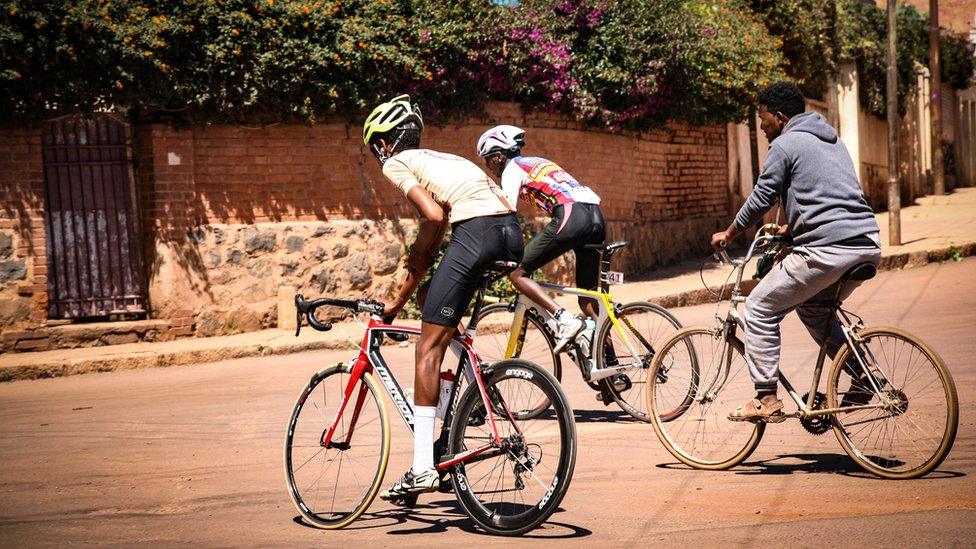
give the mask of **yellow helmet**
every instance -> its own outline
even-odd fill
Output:
[[[366,119],[363,128],[363,141],[368,146],[374,137],[385,133],[407,122],[416,122],[420,127],[423,131],[423,119],[419,108],[415,104],[411,104],[409,95],[403,94],[377,106]]]

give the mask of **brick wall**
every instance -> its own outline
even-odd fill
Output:
[[[41,135],[40,128],[16,127],[1,127],[0,132],[0,328],[3,332],[3,342],[21,340],[19,346],[24,349],[47,345],[44,341],[38,342],[26,337],[13,327],[20,325],[41,322],[47,317],[47,271],[44,214],[44,202]]]
[[[184,132],[192,143],[194,174],[199,223],[245,223],[342,218],[394,218],[414,215],[413,208],[406,204],[399,192],[383,179],[377,164],[362,144],[358,128],[336,123],[313,126],[285,125],[250,129],[232,126],[213,126]],[[727,208],[725,181],[726,138],[724,127],[700,128],[681,126],[639,135],[619,135],[588,131],[556,115],[525,115],[509,105],[494,105],[489,114],[499,122],[518,124],[528,129],[526,153],[551,158],[602,195],[604,212],[609,220],[671,221],[679,218],[724,215]],[[427,128],[422,146],[463,155],[481,165],[473,150],[478,137],[490,124],[478,119],[459,127]],[[522,213],[530,217],[538,214],[533,208],[523,208]]]

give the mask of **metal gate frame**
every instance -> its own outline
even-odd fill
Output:
[[[86,318],[125,314],[142,314],[146,312],[146,283],[141,250],[136,233],[136,209],[133,197],[130,156],[125,123],[108,114],[102,114],[90,119],[76,115],[50,120],[43,124],[43,151],[48,269],[48,313],[50,318]]]

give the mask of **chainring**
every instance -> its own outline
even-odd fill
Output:
[[[822,435],[831,429],[831,423],[828,415],[820,415],[807,418],[800,418],[800,422],[805,430],[814,435]],[[825,394],[817,391],[814,396],[812,409],[824,409],[827,400]],[[806,402],[809,396],[809,392],[802,396],[802,401]]]

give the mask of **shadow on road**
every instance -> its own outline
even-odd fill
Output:
[[[573,411],[576,423],[641,423],[623,410],[615,409],[593,410],[583,410],[577,409]]]
[[[446,499],[423,504],[410,508],[387,509],[373,513],[367,512],[344,530],[361,530],[382,528],[387,529],[403,525],[403,529],[395,529],[388,531],[388,535],[423,534],[438,533],[456,529],[469,533],[481,535],[490,535],[476,527],[458,506],[455,499]],[[528,533],[519,537],[533,539],[569,539],[590,536],[593,532],[585,528],[550,520]],[[302,520],[301,516],[295,516],[292,521],[309,528],[315,528]],[[557,508],[554,515],[563,512],[563,508]]]
[[[818,453],[814,454],[783,454],[768,459],[748,461],[732,469],[731,472],[738,475],[779,475],[803,473],[828,473],[873,480],[885,480],[861,469],[858,465],[845,454],[835,454]],[[917,480],[954,478],[967,476],[965,472],[937,470]],[[681,469],[692,470],[694,469],[678,462],[656,464],[658,468],[669,469]]]

